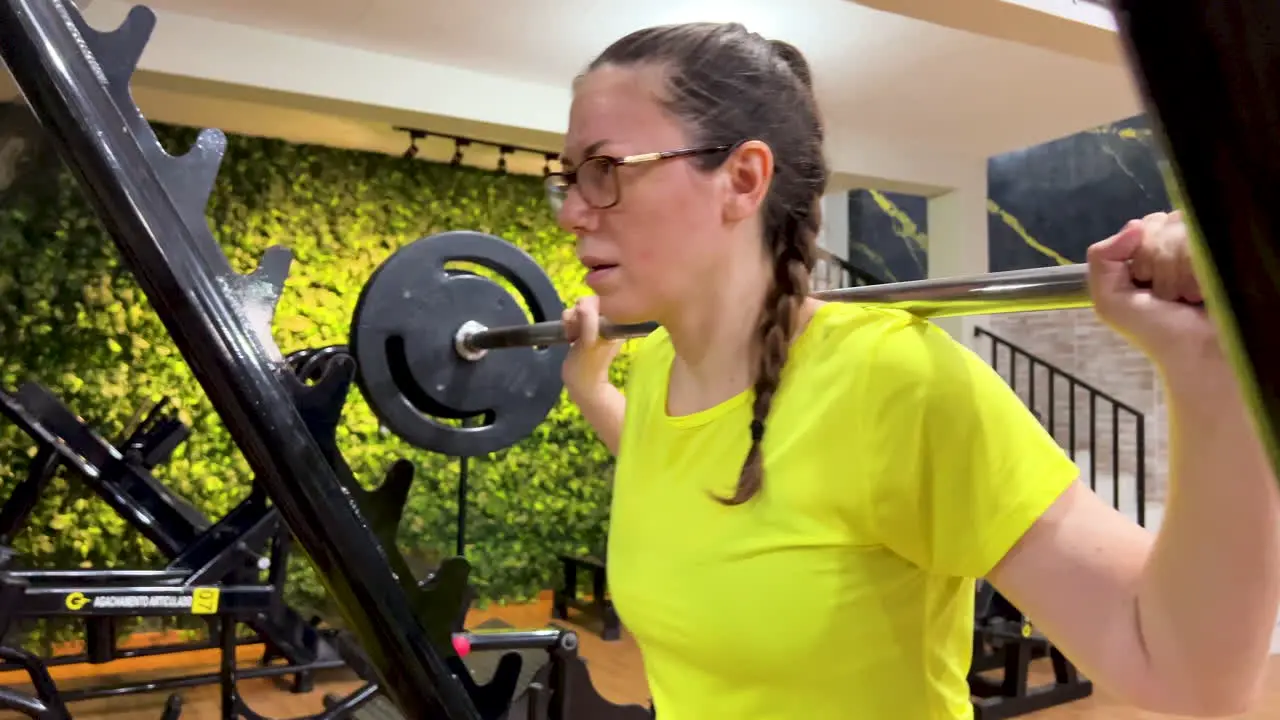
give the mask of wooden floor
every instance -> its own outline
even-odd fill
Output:
[[[603,642],[592,628],[574,628],[579,630],[582,655],[588,660],[593,682],[599,693],[613,702],[647,704],[648,696],[638,649],[628,635],[615,642]],[[192,653],[120,661],[93,668],[83,666],[54,669],[53,674],[61,687],[122,682],[154,677],[216,671],[217,658],[212,650]],[[256,713],[274,718],[298,717],[320,711],[325,693],[341,694],[356,689],[361,684],[343,670],[320,675],[314,691],[304,695],[288,693],[279,680],[248,680],[240,683],[240,691]],[[79,702],[70,708],[75,720],[158,720],[167,696],[166,692]],[[1083,700],[1027,716],[1042,720],[1153,720],[1170,717],[1130,710],[1097,695]],[[518,628],[546,627],[549,620],[549,596],[540,602],[532,605],[498,607],[470,613],[468,627],[497,617]],[[216,685],[182,691],[184,702],[182,720],[221,720]],[[1239,720],[1280,720],[1280,656],[1273,657],[1269,671],[1268,694],[1258,711],[1235,717]],[[250,663],[261,654],[260,646],[243,647],[243,663]],[[25,676],[0,673],[0,685],[24,683]],[[20,717],[0,710],[0,718]]]

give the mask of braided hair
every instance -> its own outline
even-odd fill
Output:
[[[810,68],[799,50],[784,41],[770,41],[736,23],[691,23],[653,27],[634,32],[611,45],[588,68],[604,66],[653,65],[665,70],[667,109],[683,121],[697,143],[733,145],[748,138],[765,142],[775,156],[775,171],[763,207],[763,240],[773,261],[773,273],[755,333],[751,443],[732,498],[717,498],[729,506],[745,503],[760,491],[764,477],[762,446],[771,405],[780,383],[790,344],[797,332],[802,304],[807,296],[821,222],[820,199],[825,190],[829,172],[823,153],[824,134],[813,91]],[[694,159],[706,171],[725,161],[724,154]]]

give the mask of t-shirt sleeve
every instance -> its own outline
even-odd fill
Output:
[[[908,321],[881,335],[870,352],[861,393],[867,411],[860,415],[867,448],[879,448],[864,467],[876,532],[888,548],[913,563],[938,575],[983,578],[1079,475],[1079,469],[1007,383],[985,360],[930,322]]]

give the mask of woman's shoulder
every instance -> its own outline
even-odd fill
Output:
[[[906,310],[890,307],[841,302],[830,302],[818,307],[799,341],[818,359],[835,359],[846,362],[853,358],[895,363],[912,357],[927,358],[938,352],[951,350],[957,345],[956,341],[940,327]]]
[[[864,376],[879,377],[890,375],[896,379],[912,382],[957,370],[973,361],[972,352],[937,325],[906,310],[891,307],[843,302],[829,302],[818,306],[793,345],[787,365],[815,372],[827,366],[847,376],[852,370]],[[648,335],[630,341],[627,349],[633,373],[666,372],[675,354],[667,329],[659,327]]]
[[[813,334],[803,352],[805,369],[820,375],[847,378],[868,403],[880,397],[886,402],[897,402],[906,397],[960,400],[973,393],[974,389],[999,380],[993,369],[979,354],[936,324],[903,309],[847,303],[830,303],[821,307],[814,319]]]
[[[659,325],[655,330],[644,336],[627,340],[624,349],[628,362],[629,385],[634,385],[637,381],[648,382],[651,374],[656,382],[669,366],[674,354],[674,348],[667,330]]]
[[[674,349],[668,331],[663,326],[658,326],[655,330],[644,336],[628,340],[624,348],[634,363],[640,360],[663,355],[673,355]]]

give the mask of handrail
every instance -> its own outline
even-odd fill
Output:
[[[1145,525],[1146,477],[1146,418],[1144,413],[1040,356],[981,327],[975,327],[975,337],[987,337],[992,343],[991,365],[998,372],[1000,367],[998,349],[1001,344],[1009,349],[1010,372],[1008,381],[1012,389],[1017,393],[1018,356],[1025,358],[1028,364],[1029,386],[1027,404],[1033,413],[1039,414],[1036,408],[1036,365],[1042,366],[1048,373],[1048,401],[1049,409],[1046,429],[1057,439],[1055,416],[1055,389],[1059,377],[1067,383],[1068,397],[1068,420],[1066,450],[1074,461],[1077,452],[1076,419],[1076,387],[1084,390],[1088,396],[1089,417],[1087,446],[1090,459],[1088,471],[1089,485],[1092,490],[1097,490],[1098,471],[1097,434],[1099,419],[1096,402],[1100,399],[1111,407],[1110,446],[1112,479],[1114,483],[1113,504],[1115,509],[1120,510],[1120,411],[1124,410],[1134,418],[1134,451],[1135,508],[1138,525]]]
[[[1144,413],[1112,395],[1100,389],[1076,375],[1012,342],[981,327],[975,327],[975,336],[986,336],[1018,353],[1027,357],[1068,380],[1129,412],[1142,417]]]
[[[864,284],[883,284],[889,281],[878,277],[867,271],[854,265],[838,255],[824,248],[817,248],[816,258],[833,264],[846,273],[854,280],[859,280]],[[858,284],[852,281],[849,285]]]

